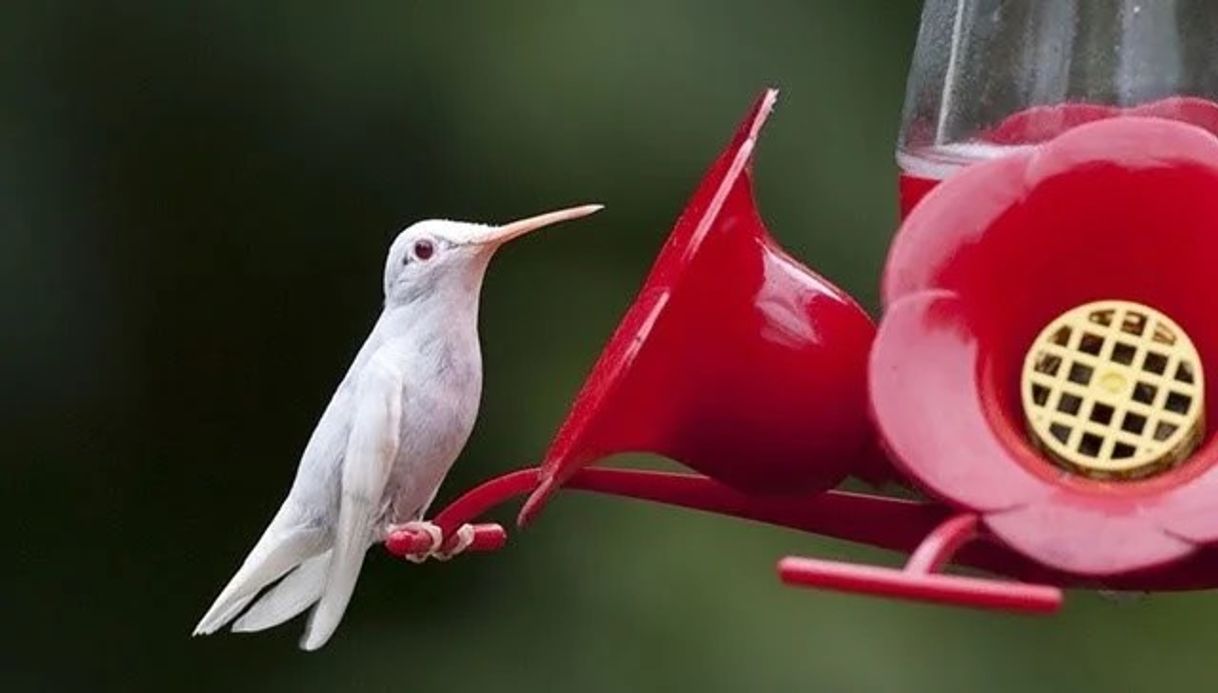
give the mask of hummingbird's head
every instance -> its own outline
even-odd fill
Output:
[[[394,241],[387,257],[384,276],[385,301],[387,305],[404,305],[432,295],[447,294],[451,291],[477,293],[489,261],[496,249],[508,241],[542,227],[591,214],[601,209],[601,205],[585,205],[531,217],[500,226],[495,226],[444,220],[427,220],[418,222],[403,230]]]

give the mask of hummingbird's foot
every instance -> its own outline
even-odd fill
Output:
[[[434,551],[433,554],[437,560],[446,561],[463,552],[473,544],[475,539],[476,533],[475,529],[471,524],[467,523],[462,525],[454,532],[450,547],[446,549],[439,549]]]
[[[432,556],[437,555],[443,544],[443,533],[440,527],[432,522],[422,521],[412,521],[399,525],[392,526],[389,530],[389,534],[401,532],[409,532],[418,535],[425,535],[430,542],[426,549],[404,554],[401,556],[412,563],[422,563]]]

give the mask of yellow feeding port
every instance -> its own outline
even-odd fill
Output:
[[[1099,479],[1138,479],[1161,472],[1184,460],[1200,443],[1204,433],[1204,376],[1199,355],[1187,334],[1166,315],[1148,306],[1126,301],[1100,301],[1079,306],[1055,318],[1038,336],[1024,359],[1021,388],[1023,407],[1034,444],[1072,472]]]

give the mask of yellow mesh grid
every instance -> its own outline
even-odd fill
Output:
[[[1186,333],[1167,316],[1144,305],[1122,301],[1100,301],[1079,306],[1061,315],[1040,333],[1026,357],[1022,373],[1022,401],[1034,443],[1070,470],[1095,478],[1114,479],[1142,478],[1166,469],[1186,458],[1200,443],[1204,430],[1204,381],[1200,357]]]

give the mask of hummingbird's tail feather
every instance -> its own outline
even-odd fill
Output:
[[[320,598],[310,615],[305,633],[300,643],[302,649],[312,651],[324,645],[336,630],[348,605],[358,579],[369,543],[374,517],[372,503],[366,499],[352,494],[344,494],[328,572]]]
[[[256,591],[243,596],[228,604],[226,609],[221,613],[213,614],[211,609],[196,627],[192,634],[194,636],[211,634],[233,619],[238,614],[242,612],[258,594]]]
[[[326,533],[322,528],[283,528],[278,515],[264,533],[236,573],[195,628],[193,635],[212,634],[235,616],[266,586],[309,558],[325,549]]]
[[[329,550],[305,561],[259,598],[247,612],[234,622],[232,628],[233,632],[256,632],[279,625],[297,616],[318,601],[325,587],[331,556]]]

